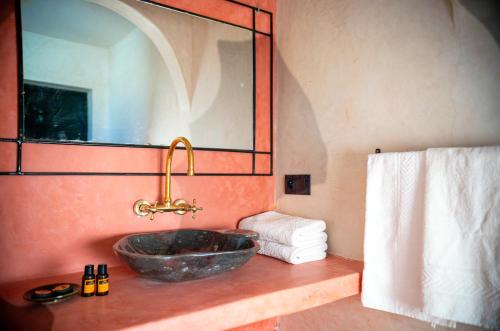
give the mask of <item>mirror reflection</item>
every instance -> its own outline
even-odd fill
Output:
[[[23,58],[25,133],[28,139],[87,141],[93,142],[147,145],[166,145],[176,136],[185,136],[197,147],[236,149],[252,149],[253,135],[253,52],[251,31],[134,0],[21,0]]]

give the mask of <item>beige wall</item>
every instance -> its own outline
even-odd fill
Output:
[[[377,147],[387,152],[425,149],[429,147],[470,146],[500,144],[500,20],[498,0],[278,0],[278,101],[277,124],[277,206],[280,211],[323,219],[327,222],[330,252],[349,258],[363,259],[364,205],[367,155]],[[311,196],[283,195],[283,174],[311,173],[313,183]],[[388,314],[382,314],[388,320],[398,318]],[[335,309],[349,309],[346,305],[337,305]]]
[[[326,219],[328,225],[331,253],[362,260],[366,158],[378,146],[384,151],[398,151],[415,150],[435,146],[474,146],[500,143],[500,47],[486,27],[458,2],[431,0],[280,0],[278,15],[278,99],[277,140],[278,206],[282,211]],[[283,177],[284,173],[312,173],[313,188],[311,197],[283,195]]]

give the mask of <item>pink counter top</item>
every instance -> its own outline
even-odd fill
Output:
[[[38,330],[128,330],[136,329],[145,330],[222,330],[314,307],[359,293],[362,267],[362,263],[333,256],[329,256],[326,260],[298,265],[292,265],[270,258],[258,255],[239,269],[221,274],[211,278],[181,283],[161,283],[140,278],[125,266],[110,268],[110,296],[85,298],[76,296],[63,302],[49,305],[34,305],[23,300],[22,295],[26,290],[40,285],[58,282],[81,282],[81,274],[72,274],[42,279],[5,284],[1,286],[0,316],[4,323],[8,320],[15,329]]]

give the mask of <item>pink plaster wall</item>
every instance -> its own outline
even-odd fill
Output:
[[[132,211],[133,202],[141,197],[151,200],[159,199],[162,193],[162,176],[0,176],[0,221],[2,225],[0,233],[0,271],[0,283],[78,271],[87,263],[107,263],[111,266],[120,264],[112,251],[112,244],[121,236],[130,233],[180,228],[234,228],[240,218],[274,208],[274,178],[270,176],[217,176],[173,177],[172,192],[174,198],[197,199],[198,204],[204,208],[193,221],[190,216],[158,215],[153,222],[143,218],[137,218]],[[25,171],[163,171],[162,157],[166,151],[116,148],[43,145],[25,144],[23,152]],[[15,138],[17,130],[17,74],[14,0],[3,1],[0,7],[0,63],[0,137]],[[164,0],[162,2],[227,21],[247,26],[251,10],[223,0],[176,1]],[[219,153],[196,151],[196,172],[248,172],[252,154],[233,153]],[[241,0],[246,3],[275,12],[275,0]],[[174,156],[174,171],[184,172],[185,151],[178,150]],[[1,166],[13,157],[4,154],[11,147],[6,145],[0,149]],[[257,100],[258,105],[267,98]]]
[[[429,323],[403,316],[372,309],[362,307],[360,303],[360,296],[356,295],[301,312],[296,313],[284,316],[280,318],[280,331],[302,331],[306,330],[323,331],[329,331],[333,330],[338,331],[374,331],[378,330],[389,331],[487,331],[484,329],[473,326],[458,323],[456,329],[439,326],[433,328]]]
[[[270,127],[271,123],[269,114],[270,100],[270,54],[271,40],[268,36],[262,35],[256,35],[256,48],[262,51],[256,54],[256,98],[257,102],[256,107],[256,138],[255,145],[257,151],[262,151],[266,152],[270,151]]]
[[[17,144],[12,142],[0,142],[0,172],[16,172],[17,154]]]
[[[0,52],[1,65],[0,78],[0,137],[5,138],[17,138],[17,112],[11,110],[17,109],[17,102],[18,98],[17,89],[17,66],[15,61],[17,54],[16,44],[15,23],[14,1],[2,1],[0,8],[0,29],[1,33]]]
[[[270,159],[270,155],[266,154],[256,154],[255,157],[255,172],[261,174],[266,174],[270,173],[271,168]]]
[[[98,146],[56,145],[30,144],[23,144],[23,171],[30,172],[47,172],[51,171],[72,172],[164,172],[166,155],[168,150],[164,149],[140,148],[122,148]],[[194,155],[197,173],[252,173],[252,155],[248,153],[218,152],[195,150]],[[187,157],[185,151],[177,150],[172,161],[172,172],[186,173]],[[69,154],[71,158],[65,156]]]
[[[260,11],[256,13],[256,29],[259,31],[266,33],[271,33],[270,28],[270,22],[271,18],[269,14],[265,12]]]

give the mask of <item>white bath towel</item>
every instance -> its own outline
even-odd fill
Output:
[[[323,242],[326,241],[326,234],[321,234],[326,228],[325,221],[308,219],[282,214],[274,211],[270,211],[243,219],[239,224],[239,229],[251,230],[259,233],[260,239],[274,242],[290,246],[303,247],[308,245],[319,238],[324,238]]]
[[[320,260],[324,259],[326,257],[327,243],[320,243],[316,245],[308,247],[296,247],[284,245],[269,241],[263,240],[258,240],[260,247],[258,253],[276,258],[292,264],[298,264]]]
[[[328,236],[326,232],[322,231],[323,232],[316,233],[312,233],[309,235],[305,235],[300,237],[295,240],[294,241],[294,247],[308,247],[327,242]]]
[[[500,323],[500,266],[497,259],[500,249],[500,147],[476,148],[431,149],[424,152],[398,153],[369,155],[368,166],[365,235],[365,268],[363,276],[362,302],[365,306],[405,315],[438,324],[452,326],[458,322],[499,329]]]
[[[362,302],[364,306],[399,314],[441,325],[454,326],[453,322],[446,321],[423,312],[423,303],[421,277],[422,270],[423,232],[424,167],[425,161],[425,152],[409,152],[407,153],[394,153],[374,154],[369,156],[368,163],[364,251],[364,266],[362,290]]]
[[[500,151],[500,147],[429,149],[426,154],[426,182],[423,279],[424,311],[435,316],[469,324],[500,330]]]

